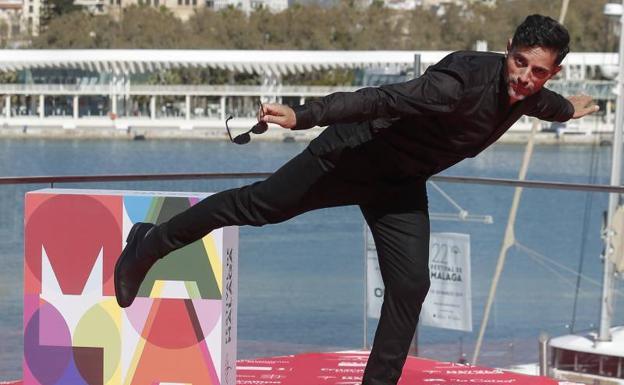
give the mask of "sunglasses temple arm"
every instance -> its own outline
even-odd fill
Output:
[[[234,141],[234,140],[232,136],[228,125],[228,121],[232,119],[234,117],[230,116],[226,119],[225,123],[226,127],[226,128],[229,138],[233,143]]]

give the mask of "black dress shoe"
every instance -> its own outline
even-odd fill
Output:
[[[129,233],[126,245],[117,261],[115,266],[114,277],[115,291],[116,299],[120,307],[124,308],[130,306],[134,300],[144,279],[149,270],[158,259],[158,257],[147,254],[144,246],[139,254],[139,248],[146,235],[155,225],[150,223],[143,223],[139,222],[134,224]]]

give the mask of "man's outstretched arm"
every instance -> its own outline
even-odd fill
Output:
[[[285,128],[296,129],[305,129],[316,126],[325,126],[336,123],[349,123],[382,118],[406,116],[425,116],[453,112],[462,96],[464,82],[461,74],[453,70],[432,68],[419,78],[407,82],[376,87],[363,88],[355,92],[338,92],[293,108],[281,104],[263,103],[264,121],[277,124]]]
[[[566,98],[557,93],[543,87],[537,96],[537,102],[534,107],[527,115],[536,117],[542,120],[549,121],[556,121],[563,122],[572,119],[577,119],[592,113],[598,112],[599,108],[590,96],[586,95],[578,95],[570,96]]]

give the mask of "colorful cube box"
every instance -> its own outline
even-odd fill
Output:
[[[133,305],[125,309],[118,307],[114,295],[113,271],[129,230],[135,222],[161,223],[198,202],[209,194],[92,190],[43,189],[26,194],[25,212],[24,315],[24,356],[23,371],[25,385],[143,385],[166,384],[235,385],[238,228],[230,227],[214,230],[202,239],[172,253],[157,263],[148,274]]]

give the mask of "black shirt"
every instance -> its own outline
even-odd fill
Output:
[[[319,153],[328,152],[338,141],[353,148],[373,140],[378,142],[392,162],[410,175],[429,176],[439,172],[468,157],[473,157],[494,142],[515,122],[524,114],[548,121],[567,121],[573,116],[574,108],[565,98],[545,88],[530,96],[510,106],[505,77],[505,55],[492,53],[461,51],[450,54],[427,70],[421,77],[407,82],[361,89],[355,92],[337,92],[295,108],[297,123],[295,129],[305,129],[315,126],[325,126],[340,123],[360,123],[355,130],[353,125],[346,125],[343,133],[338,125],[329,138],[311,143],[311,151]]]

